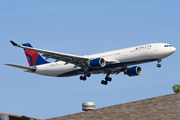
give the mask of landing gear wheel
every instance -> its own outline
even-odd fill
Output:
[[[101,84],[104,84],[104,80],[103,81],[102,79]]]
[[[80,76],[80,80],[86,81],[84,80],[88,79],[86,78],[89,77],[92,75],[90,73],[84,73],[84,76]]]
[[[86,80],[86,76],[84,76],[83,79],[84,82]]]
[[[80,80],[83,80],[83,77],[85,76],[80,76]]]
[[[104,85],[107,85],[109,83],[106,81],[104,81]]]
[[[86,76],[89,77],[92,75],[89,73],[87,73]]]
[[[101,84],[106,85],[108,84],[108,82],[104,80],[103,81],[102,79]]]
[[[110,76],[108,81],[111,82],[112,80],[112,78]]]
[[[80,80],[86,81],[84,80],[86,80],[86,76],[80,76]]]
[[[161,63],[162,59],[158,59],[158,62],[157,67],[161,68],[159,67],[161,67],[160,61]]]
[[[160,68],[161,66],[161,64],[156,64],[158,65],[156,66]]]
[[[110,77],[105,77],[105,80],[111,82],[112,80],[112,78]]]

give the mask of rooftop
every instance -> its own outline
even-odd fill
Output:
[[[65,116],[58,117],[54,118],[46,119],[49,120],[90,120],[94,119],[95,120],[111,120],[109,119],[113,120],[117,119],[120,120],[138,120],[157,119],[161,119],[165,120],[166,119],[171,120],[171,119],[175,120],[176,119],[180,119],[180,93],[175,93],[177,94],[173,94],[157,97],[151,98],[143,100],[133,102],[129,103],[122,104],[106,107],[94,110],[78,113]]]

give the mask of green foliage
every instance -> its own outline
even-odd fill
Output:
[[[174,92],[176,93],[180,92],[180,84],[175,84],[173,87]]]

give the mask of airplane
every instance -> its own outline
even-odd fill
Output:
[[[125,75],[132,76],[137,76],[141,74],[143,69],[139,66],[136,65],[139,64],[156,61],[158,62],[157,67],[161,68],[161,66],[160,62],[165,58],[169,56],[175,52],[176,50],[177,49],[169,44],[163,43],[155,43],[149,44],[123,49],[112,51],[101,53],[90,55],[80,56],[50,51],[41,49],[33,48],[30,43],[26,43],[21,45],[19,45],[11,40],[12,45],[16,47],[23,48],[28,62],[29,63],[29,67],[11,64],[4,64],[6,65],[19,68],[24,69],[25,72],[35,73],[40,75],[56,77],[67,77],[81,75],[79,79],[84,81],[93,74],[106,74],[105,78],[106,79],[101,81],[101,85],[106,85],[113,79],[109,76],[113,74],[118,74],[123,71]],[[55,60],[55,62],[49,62],[46,60],[50,58]],[[42,57],[40,54],[38,53],[42,53]]]

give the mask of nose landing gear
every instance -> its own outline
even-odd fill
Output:
[[[159,59],[158,62],[157,67],[160,68],[161,66],[160,62],[163,61]]]

